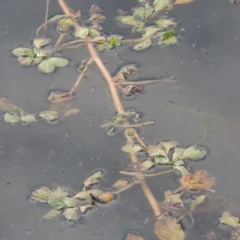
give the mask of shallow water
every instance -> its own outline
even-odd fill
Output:
[[[129,101],[123,100],[124,109],[136,109],[144,114],[144,121],[155,119],[155,125],[142,127],[140,132],[147,144],[153,144],[161,140],[177,140],[182,147],[198,143],[208,149],[209,153],[204,161],[195,162],[190,164],[193,170],[205,169],[216,177],[216,199],[221,198],[234,204],[240,206],[240,187],[239,183],[240,127],[239,95],[240,81],[239,55],[240,27],[239,5],[231,5],[223,0],[204,1],[197,0],[193,3],[175,7],[170,15],[178,18],[181,22],[177,29],[180,37],[179,43],[172,47],[153,47],[145,51],[137,53],[133,52],[130,45],[117,50],[118,57],[112,52],[100,54],[109,71],[113,74],[126,63],[135,63],[141,69],[137,77],[141,79],[155,79],[156,77],[173,76],[177,82],[165,82],[147,86],[146,92]],[[2,122],[0,130],[1,134],[0,145],[0,189],[1,193],[0,210],[0,239],[9,240],[66,240],[86,239],[91,240],[121,240],[128,231],[138,232],[148,240],[158,239],[153,235],[154,214],[139,186],[123,193],[114,201],[107,205],[100,205],[97,210],[90,211],[75,225],[59,217],[52,220],[46,220],[41,218],[49,209],[42,205],[33,203],[28,200],[33,190],[42,185],[53,187],[53,183],[77,190],[81,190],[83,179],[96,169],[101,169],[106,173],[99,187],[106,189],[123,176],[117,173],[129,165],[128,156],[120,150],[126,141],[121,133],[111,138],[99,127],[103,120],[111,118],[115,112],[108,90],[96,66],[92,66],[77,91],[73,106],[80,109],[80,113],[64,119],[57,125],[49,125],[41,123],[30,126],[12,126]],[[49,107],[46,97],[50,91],[58,89],[67,90],[73,85],[79,73],[74,69],[83,60],[88,57],[87,49],[64,52],[64,56],[71,60],[70,66],[49,75],[39,73],[35,67],[24,68],[19,66],[10,51],[13,46],[30,44],[35,36],[35,30],[44,21],[45,1],[21,0],[21,5],[13,0],[0,2],[0,96],[9,98],[12,102],[30,112],[37,112]],[[195,227],[187,233],[186,239],[206,239],[206,232],[213,230],[223,233],[217,228],[219,213],[214,211],[213,204],[205,203],[209,213],[201,212],[197,214]],[[117,9],[129,10],[135,5],[135,1],[122,1],[112,2],[101,0],[96,3],[104,9],[104,13],[110,20],[104,24],[106,32],[132,35],[127,27],[121,28],[114,19]],[[169,189],[174,190],[178,188],[178,178],[174,173],[146,180],[158,201],[163,201],[163,192]],[[69,0],[68,4],[74,9],[80,8],[85,13],[94,2]],[[51,0],[49,15],[61,12],[56,0]],[[59,38],[50,25],[46,34],[54,40]],[[94,87],[96,92],[90,91]],[[237,209],[231,207],[232,212]],[[205,130],[207,135],[203,136]]]

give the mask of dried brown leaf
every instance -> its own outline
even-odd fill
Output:
[[[103,203],[108,203],[115,199],[115,198],[113,194],[109,192],[104,192],[106,193],[102,193],[98,198],[99,201]]]
[[[198,190],[202,190],[211,188],[215,183],[215,179],[211,174],[204,170],[200,170],[198,171],[197,171],[181,177],[180,182],[180,187],[181,189]]]
[[[90,176],[84,181],[84,187],[86,188],[94,184],[96,184],[100,181],[103,176],[103,175],[102,171],[98,171],[94,173]]]

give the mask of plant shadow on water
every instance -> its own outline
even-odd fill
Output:
[[[2,114],[0,150],[1,194],[0,213],[1,239],[70,239],[134,240],[177,239],[240,239],[240,192],[238,181],[239,171],[239,137],[240,131],[238,107],[239,70],[236,63],[239,52],[237,46],[240,36],[236,23],[240,20],[236,14],[238,1],[204,3],[200,0],[153,0],[141,0],[132,3],[130,9],[123,0],[120,5],[102,0],[99,4],[61,0],[36,2],[25,0],[23,6],[16,6],[13,0],[2,3],[0,35],[2,57],[0,66],[1,76],[0,109]],[[226,25],[228,33],[223,36],[217,21]],[[220,19],[223,8],[229,15],[229,20]],[[113,14],[113,8],[115,13],[113,25],[108,16]],[[225,56],[219,55],[219,48],[225,52]],[[112,29],[107,33],[107,27]]]

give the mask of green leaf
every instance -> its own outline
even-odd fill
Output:
[[[89,34],[88,35],[93,38],[98,37],[96,36],[100,36],[101,33],[95,29],[89,29]]]
[[[121,149],[123,149],[121,150],[127,153],[134,153],[138,152],[142,150],[142,147],[138,145],[133,145],[128,144],[124,145]]]
[[[34,58],[28,57],[18,57],[18,62],[19,62],[21,66],[29,66],[34,62]]]
[[[190,204],[189,203],[190,207],[190,212],[194,211],[195,208],[199,205],[203,203],[204,203],[205,200],[207,195],[199,195],[201,196],[197,196],[196,199],[192,200]]]
[[[161,148],[163,147],[159,145],[149,145],[147,148],[147,153],[148,153],[150,157],[158,156],[162,156],[166,158],[168,158],[167,154],[165,150],[166,149]]]
[[[234,216],[228,212],[226,211],[225,211],[219,220],[220,220],[220,222],[227,225],[228,226],[232,227],[236,227],[238,225],[239,219],[239,218]]]
[[[173,30],[169,30],[169,31],[162,32],[158,34],[159,38],[158,45],[159,45],[163,44],[167,46],[176,44],[177,42],[177,38],[176,34]]]
[[[39,202],[43,203],[47,203],[48,200],[51,194],[52,193],[50,189],[44,186],[41,186],[39,189],[35,190],[32,194],[31,199],[36,201]]]
[[[164,29],[170,27],[175,27],[177,24],[175,19],[173,18],[169,18],[171,19],[160,19],[154,22],[161,28]]]
[[[161,30],[159,27],[153,26],[149,26],[147,27],[143,30],[144,32],[145,33],[141,36],[144,38],[150,38],[156,34],[157,32]]]
[[[133,10],[133,15],[135,18],[136,19],[141,21],[145,21],[145,11],[144,7],[135,7]]]
[[[33,58],[33,62],[32,63],[37,65],[44,59],[40,58]]]
[[[150,4],[146,4],[145,3],[144,12],[145,21],[150,17],[154,10]]]
[[[185,176],[189,174],[189,171],[184,167],[186,166],[182,166],[178,165],[180,166],[174,166],[173,169],[176,169],[182,174],[180,175]]]
[[[172,0],[154,0],[153,7],[154,5],[155,12],[169,11],[170,10],[173,8]]]
[[[183,154],[185,150],[186,149],[182,148],[175,147],[174,152],[172,157],[172,161],[176,161],[182,159],[183,159]]]
[[[45,219],[51,219],[57,216],[63,212],[61,210],[53,209],[51,210],[42,217]]]
[[[41,117],[41,118],[51,122],[55,121],[59,119],[59,116],[57,111],[53,111],[49,110],[50,111],[43,111],[39,113],[39,117]]]
[[[104,44],[100,44],[97,46],[97,50],[101,52],[105,50],[105,48]]]
[[[174,141],[167,141],[165,142],[160,142],[160,145],[163,146],[166,151],[167,155],[168,154],[170,150],[178,145],[178,142]]]
[[[143,161],[140,165],[141,170],[145,171],[151,169],[155,164],[156,163],[150,160],[152,159],[148,159],[144,161]]]
[[[65,207],[76,207],[80,205],[80,201],[78,199],[70,197],[66,197],[63,199],[63,203],[65,204]]]
[[[133,48],[135,51],[140,51],[145,49],[151,46],[151,42],[152,43],[150,38],[145,38],[147,39],[144,39],[140,42],[136,44]]]
[[[62,18],[58,21],[57,26],[57,30],[60,32],[64,34],[68,32],[70,29],[71,31],[71,26],[75,25],[74,24],[74,22],[71,18],[67,17],[63,17],[65,18]]]
[[[169,158],[167,157],[161,156],[158,156],[154,157],[154,159],[155,163],[160,165],[163,164],[169,164],[170,162]]]
[[[37,122],[37,120],[34,114],[30,114],[24,113],[21,117],[21,122],[25,124],[29,124],[32,123]]]
[[[183,154],[183,158],[185,159],[194,160],[199,160],[205,157],[207,153],[208,152],[204,149],[203,148],[199,149],[194,146],[191,146],[186,149],[185,150]]]
[[[134,16],[119,16],[117,17],[118,21],[119,21],[124,24],[135,26],[136,26],[138,25],[138,21],[136,20]]]
[[[89,29],[85,27],[80,27],[82,28],[75,29],[74,34],[75,37],[79,38],[84,39],[88,36],[89,32]]]
[[[57,187],[57,189],[52,192],[51,193],[51,194],[47,202],[48,202],[48,204],[54,208],[58,209],[62,209],[65,205],[63,201],[68,195],[68,193],[59,187]]]
[[[4,121],[8,123],[15,124],[19,122],[20,120],[20,119],[19,115],[15,112],[8,112],[6,113],[5,113],[4,117]]]
[[[47,60],[43,60],[38,66],[39,71],[46,73],[50,73],[54,72],[55,68],[55,65],[50,61],[48,60],[50,59],[45,59]]]
[[[33,58],[34,56],[34,52],[32,48],[23,47],[19,47],[12,50],[12,52],[13,55],[20,57],[20,56],[25,57],[29,57]]]
[[[103,36],[98,36],[94,38],[93,41],[95,43],[101,43],[101,44],[105,42],[106,40],[107,39]]]
[[[48,59],[55,67],[64,67],[68,65],[69,61],[67,59],[59,57],[52,57]]]
[[[43,37],[39,38],[34,39],[33,43],[36,48],[39,49],[44,46],[47,45],[51,44],[52,42],[50,38],[46,38]]]
[[[66,209],[63,213],[63,216],[67,219],[71,221],[74,221],[75,222],[79,220],[81,215],[80,213],[80,209],[77,207],[73,207],[75,208],[70,208]]]

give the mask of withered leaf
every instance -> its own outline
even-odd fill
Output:
[[[73,99],[73,95],[71,94],[69,94],[69,92],[53,91],[52,91],[48,97],[47,99],[51,102],[54,103],[61,103],[67,101],[69,101]]]
[[[164,203],[168,205],[170,205],[170,207],[172,207],[177,204],[178,208],[179,206],[183,208],[184,206],[182,199],[180,195],[181,194],[174,194],[169,190],[165,192],[164,193],[165,198],[163,203]]]
[[[86,188],[94,184],[96,184],[102,179],[103,175],[102,171],[98,171],[94,173],[90,176],[84,181],[84,187]]]
[[[183,153],[182,157],[185,159],[194,160],[199,160],[205,157],[207,153],[207,151],[206,150],[202,148],[198,148],[194,146],[191,146],[186,149],[185,150]]]
[[[215,183],[215,179],[211,174],[204,170],[199,170],[197,171],[181,177],[180,182],[181,189],[198,190],[202,190],[211,188]]]
[[[82,191],[78,193],[73,197],[76,198],[77,198],[81,200],[90,200],[92,199],[91,195],[92,195],[97,198],[98,197],[102,194],[103,191],[98,189],[89,189],[91,190],[83,191]]]
[[[163,217],[159,219],[155,222],[154,231],[156,236],[161,240],[184,240],[185,238],[185,234],[183,230],[180,225],[175,218],[169,217]]]

